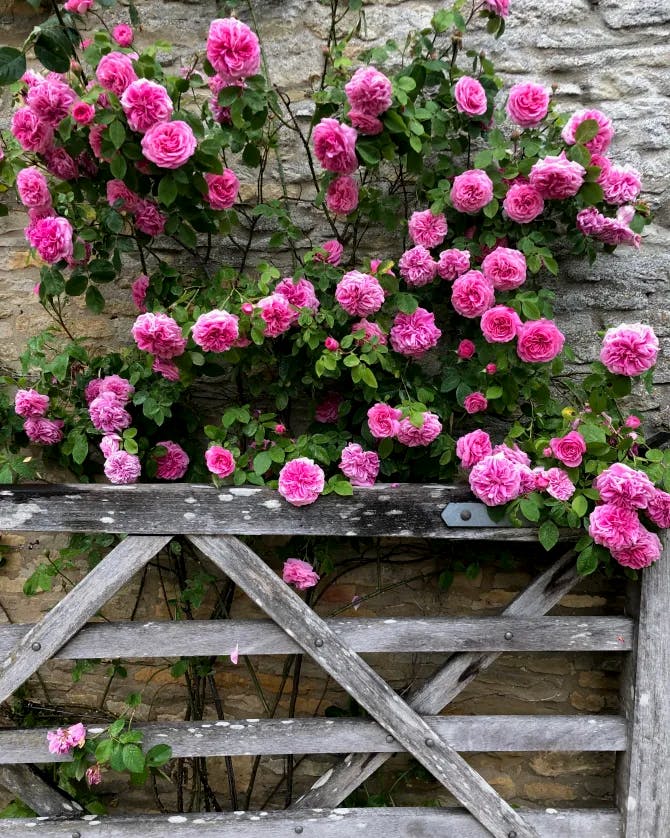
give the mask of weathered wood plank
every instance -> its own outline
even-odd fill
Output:
[[[438,671],[436,675],[408,696],[408,703],[420,714],[429,715],[438,713],[454,699],[481,672],[487,668],[499,657],[500,653],[464,653],[453,655]],[[386,754],[359,754],[351,753],[317,780],[312,788],[293,804],[292,808],[312,808],[337,806],[389,758]],[[532,617],[546,614],[575,585],[579,577],[576,571],[574,553],[569,551],[533,581],[503,612],[504,617]]]
[[[295,592],[288,590],[279,577],[246,545],[234,538],[223,536],[191,536],[192,543],[236,583],[249,597],[302,646],[304,650],[425,767],[497,838],[508,838],[510,832],[515,832],[518,838],[539,838],[537,831],[506,803],[480,775],[422,720],[373,669],[344,643],[337,636]]]
[[[659,561],[642,572],[641,595],[636,654],[636,677],[631,718],[628,786],[623,802],[624,832],[625,838],[659,838],[668,834],[670,827],[670,690],[670,548],[667,535],[664,535],[664,551]]]
[[[135,728],[143,732],[145,749],[160,743],[170,743],[174,757],[190,757],[324,753],[341,754],[354,750],[392,753],[403,750],[397,742],[387,742],[387,732],[373,721],[355,718],[300,718],[296,719],[265,719],[215,720],[199,722],[137,724]],[[587,751],[623,751],[626,747],[626,722],[623,717],[602,715],[538,716],[426,716],[423,721],[458,752]],[[48,753],[46,737],[47,727],[0,731],[0,764],[63,762],[69,758]],[[89,735],[100,733],[105,729],[89,726]]]
[[[19,486],[0,490],[0,530],[16,531],[119,532],[134,534],[186,534],[390,536],[466,540],[537,540],[537,529],[498,528],[474,529],[451,529],[440,518],[441,510],[452,501],[473,499],[467,486],[416,484],[379,484],[373,487],[355,489],[353,498],[331,494],[312,506],[296,508],[284,501],[275,491],[264,487],[216,488],[212,486],[190,484],[109,486],[101,484],[41,485]]]
[[[478,618],[346,618],[325,620],[326,624],[356,652],[379,653],[383,652],[548,651],[626,651],[632,648],[633,621],[623,617],[555,617],[521,618],[482,617]],[[241,655],[282,655],[300,652],[301,647],[271,620],[222,620],[218,621],[158,622],[118,622],[87,625],[53,656],[60,659],[134,658],[227,655],[237,644]],[[0,657],[9,653],[32,627],[26,624],[0,625]]]
[[[135,536],[126,539],[119,544],[70,591],[39,623],[32,627],[0,661],[0,702],[6,700],[19,687],[96,613],[114,593],[118,590],[159,551],[170,539],[166,536]]]
[[[40,816],[61,816],[70,817],[83,811],[80,805],[75,801],[69,799],[60,791],[54,788],[42,779],[31,766],[23,765],[0,765],[0,785],[13,794]]]
[[[454,809],[394,807],[386,808],[220,813],[133,817],[86,816],[87,820],[42,821],[34,819],[14,820],[0,820],[0,838],[71,838],[74,834],[81,838],[192,838],[223,838],[228,835],[237,838],[295,838],[297,833],[307,838],[354,838],[358,836],[372,838],[487,838],[488,832],[468,814]],[[620,838],[620,817],[616,810],[521,810],[521,814],[543,838]]]

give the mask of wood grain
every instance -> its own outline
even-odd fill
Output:
[[[9,791],[40,816],[59,817],[70,817],[83,811],[79,804],[65,796],[63,792],[52,787],[29,765],[0,765],[0,785]]]

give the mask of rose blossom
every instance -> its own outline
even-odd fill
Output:
[[[650,499],[646,508],[646,514],[652,522],[661,528],[670,528],[670,494],[656,488]]]
[[[622,463],[617,462],[605,469],[595,480],[593,485],[599,491],[601,499],[606,503],[627,508],[634,508],[645,509],[656,491],[653,484],[644,472],[636,470]]]
[[[508,17],[510,0],[484,0],[484,5],[491,11],[501,18],[505,18]]]
[[[331,392],[326,394],[322,401],[315,407],[315,419],[317,422],[330,424],[338,421],[339,415],[339,407],[343,400],[343,398],[339,393]]]
[[[340,242],[334,240],[329,240],[320,245],[321,250],[325,251],[326,255],[322,257],[320,253],[315,254],[314,259],[316,261],[322,261],[335,266],[339,265],[344,249]]]
[[[488,204],[493,199],[493,184],[490,178],[484,171],[476,169],[466,171],[454,178],[450,194],[451,203],[457,211],[472,214],[476,213]]]
[[[40,417],[38,418],[27,418],[24,423],[23,429],[31,442],[46,445],[56,444],[62,441],[64,420],[58,419],[54,420]]]
[[[325,349],[333,352],[338,350],[340,346],[339,342],[331,336],[327,336],[324,342]]]
[[[180,371],[176,364],[171,360],[158,357],[154,357],[152,364],[152,372],[159,374],[167,380],[175,382],[180,380]]]
[[[588,207],[578,213],[576,219],[576,226],[585,235],[592,237],[607,244],[617,246],[623,244],[639,248],[641,241],[641,236],[630,229],[629,224],[635,211],[633,207],[622,207],[618,210],[616,218],[606,217],[594,207]]]
[[[529,223],[541,214],[544,208],[544,201],[539,191],[530,184],[522,183],[515,183],[509,189],[503,202],[504,211],[510,219],[521,224]]]
[[[304,456],[287,462],[280,471],[278,481],[278,491],[282,497],[294,506],[304,506],[315,502],[325,487],[325,476],[323,470],[311,459]]]
[[[336,300],[345,311],[353,316],[365,316],[375,313],[382,307],[385,297],[383,288],[375,277],[354,270],[345,274],[337,285],[335,293]]]
[[[129,380],[118,375],[114,374],[95,380],[97,384],[97,391],[94,398],[105,393],[111,393],[124,404],[128,402],[135,391],[134,387]]]
[[[295,313],[286,297],[279,293],[274,293],[269,296],[263,298],[258,302],[257,306],[260,310],[262,319],[265,321],[264,334],[267,337],[277,337],[287,331],[295,321]]]
[[[408,447],[428,446],[438,437],[442,430],[442,425],[437,416],[433,413],[427,411],[422,414],[423,422],[421,427],[416,427],[409,418],[401,419],[399,425],[396,435],[398,442]]]
[[[419,357],[437,345],[442,333],[440,329],[436,327],[433,313],[419,307],[411,314],[399,313],[395,316],[393,325],[390,332],[391,344],[394,351],[400,354],[415,358]]]
[[[353,127],[359,132],[368,136],[375,136],[383,132],[384,126],[381,120],[374,116],[355,110],[349,110],[347,117]]]
[[[141,465],[138,457],[125,451],[120,450],[106,459],[103,470],[107,478],[114,484],[129,484],[134,483],[139,479],[141,472]]]
[[[77,165],[75,161],[67,151],[63,148],[58,147],[49,149],[44,152],[45,161],[49,172],[63,180],[73,180],[79,177],[79,173]]]
[[[96,70],[96,78],[102,87],[120,97],[129,85],[138,79],[129,56],[119,52],[111,52],[101,58]]]
[[[497,365],[494,363],[490,363],[485,366],[485,371],[487,375],[492,375],[496,374],[497,370]]]
[[[592,153],[602,154],[607,151],[615,133],[611,120],[599,110],[592,109],[579,111],[572,115],[562,131],[561,136],[566,144],[571,145],[576,144],[576,132],[579,126],[586,120],[595,120],[598,124],[598,132],[595,137],[585,143],[585,147]]]
[[[290,558],[285,561],[282,571],[282,579],[285,583],[295,585],[296,589],[301,590],[305,590],[315,586],[318,582],[320,577],[308,562],[295,558]]]
[[[236,201],[239,193],[239,180],[232,170],[226,168],[221,175],[208,173],[204,175],[208,188],[207,201],[213,209],[220,210],[230,209]]]
[[[239,336],[238,317],[225,311],[215,309],[199,316],[192,329],[192,335],[195,343],[206,351],[219,353],[228,351],[232,347]]]
[[[451,281],[467,271],[470,266],[470,252],[456,249],[448,249],[442,251],[439,255],[437,265],[437,273],[442,279]]]
[[[483,259],[481,269],[485,277],[492,282],[494,289],[501,291],[508,291],[516,289],[526,281],[526,260],[524,255],[520,250],[504,247],[497,247]]]
[[[156,456],[156,478],[168,480],[177,480],[182,478],[187,470],[189,462],[189,458],[185,451],[176,443],[170,440],[158,442],[156,446],[165,449],[164,453]]]
[[[327,190],[325,201],[329,211],[340,215],[347,215],[352,212],[357,208],[359,200],[359,189],[357,181],[352,177],[348,175],[343,175],[333,179],[330,183]]]
[[[102,781],[102,775],[100,763],[96,763],[96,764],[86,769],[85,776],[86,781],[89,786],[100,784]]]
[[[119,24],[112,29],[112,37],[117,44],[122,47],[128,47],[132,44],[134,37],[134,33],[132,27],[126,24]]]
[[[376,345],[387,345],[387,335],[378,324],[367,320],[363,319],[352,325],[351,330],[352,335],[363,330],[364,335],[357,340],[358,345],[362,345],[368,343],[373,343]]]
[[[315,155],[324,169],[341,174],[351,174],[358,166],[355,150],[355,146],[357,134],[356,130],[331,118],[324,118],[314,129],[312,136]]]
[[[379,471],[380,463],[378,454],[373,451],[364,451],[360,444],[350,443],[342,450],[340,462],[338,466],[342,472],[350,481],[353,486],[362,487],[374,485]]]
[[[600,358],[608,371],[615,374],[631,376],[638,376],[655,366],[659,349],[659,341],[651,327],[641,323],[632,324],[624,324],[608,329],[603,338]]]
[[[559,500],[566,501],[574,494],[575,488],[568,475],[564,470],[555,467],[544,471],[546,485],[544,487],[549,495]]]
[[[233,79],[240,79],[256,75],[260,69],[261,54],[258,36],[244,23],[234,18],[214,19],[210,24],[207,40],[206,54],[208,59],[214,68],[221,76]]]
[[[134,131],[144,133],[155,124],[166,122],[170,119],[173,111],[173,103],[165,87],[155,82],[145,79],[139,79],[128,86],[123,93],[120,100],[130,128]]]
[[[418,245],[404,252],[399,261],[399,267],[400,273],[410,287],[421,287],[431,282],[435,279],[437,271],[437,264],[433,259],[429,251],[423,245]]]
[[[113,393],[108,392],[101,394],[92,401],[88,408],[89,416],[94,427],[106,434],[115,433],[130,426],[132,422],[132,418],[119,398]]]
[[[40,418],[44,417],[49,407],[50,401],[49,397],[40,393],[33,389],[26,390],[18,390],[15,395],[14,408],[16,414],[24,418]]]
[[[506,108],[509,118],[518,125],[524,128],[530,128],[538,125],[547,116],[551,92],[542,85],[534,83],[521,83],[513,86],[510,91]]]
[[[492,454],[492,444],[489,435],[481,429],[477,429],[459,438],[456,443],[456,454],[460,460],[461,467],[465,469],[469,469],[484,458]]]
[[[28,107],[24,107],[15,111],[12,117],[11,130],[13,135],[24,150],[38,153],[42,153],[53,144],[53,128],[42,120]]]
[[[57,728],[56,731],[47,731],[47,735],[48,749],[50,753],[60,755],[69,754],[73,747],[68,730],[69,729]]]
[[[281,280],[275,288],[274,293],[284,296],[295,309],[301,309],[305,308],[315,312],[319,309],[320,303],[317,297],[313,284],[308,280],[304,278],[295,279],[291,277],[286,277]],[[293,311],[293,322],[297,321],[299,316],[299,311]]]
[[[480,271],[470,270],[456,279],[453,283],[451,294],[451,303],[456,312],[467,318],[479,317],[495,304],[495,296],[493,284]]]
[[[635,539],[635,535],[640,525],[638,517],[634,510],[608,503],[596,506],[590,515],[588,532],[596,543],[605,547],[610,550],[619,549],[630,546]]]
[[[225,478],[231,475],[235,470],[236,465],[235,460],[231,451],[218,445],[212,445],[205,451],[205,459],[208,470],[220,478]]]
[[[433,248],[441,245],[448,231],[448,226],[445,216],[441,213],[436,215],[429,209],[422,211],[417,211],[413,213],[408,222],[408,230],[414,244],[423,246],[427,248]]]
[[[82,15],[89,11],[93,4],[93,0],[68,0],[64,4],[63,8],[67,11]]]
[[[564,344],[565,338],[553,321],[543,318],[539,320],[522,323],[518,330],[517,353],[521,360],[528,363],[539,363],[551,361],[561,352]]]
[[[488,455],[474,465],[469,476],[469,485],[474,495],[487,506],[496,506],[505,503],[519,496],[521,478],[518,466],[500,455]]]
[[[158,206],[153,201],[147,200],[141,200],[136,207],[134,222],[137,229],[149,236],[154,237],[162,234],[167,220],[167,216],[159,210]]]
[[[641,190],[641,177],[639,172],[630,165],[619,166],[611,165],[601,176],[598,181],[602,187],[605,200],[611,203],[620,205],[635,201]]]
[[[399,409],[383,403],[377,403],[367,410],[368,425],[371,435],[377,439],[392,438],[397,435],[403,412]]]
[[[31,166],[19,171],[16,177],[16,186],[19,197],[23,205],[29,208],[38,208],[51,206],[51,197],[46,179],[42,173],[35,167]]]
[[[468,414],[474,414],[480,412],[486,411],[488,407],[488,401],[482,392],[475,392],[465,397],[463,405],[464,408]]]
[[[459,79],[454,88],[454,96],[457,110],[470,116],[482,116],[486,111],[488,106],[485,90],[479,81],[469,76],[464,76]]]
[[[490,343],[505,343],[513,340],[516,336],[521,325],[521,321],[515,310],[507,306],[501,305],[497,305],[487,310],[482,316],[480,324],[485,340]]]
[[[565,199],[576,195],[583,183],[586,171],[579,163],[568,160],[563,150],[559,156],[548,156],[535,163],[531,169],[529,177],[530,185],[535,188],[544,199]]]
[[[106,189],[106,195],[109,205],[117,210],[134,213],[140,204],[142,199],[135,193],[127,187],[122,180],[114,179],[107,182]]]
[[[141,141],[142,150],[145,158],[156,164],[159,168],[177,169],[193,156],[197,146],[197,141],[190,126],[185,121],[175,120],[171,122],[156,123],[147,130]]]
[[[586,451],[586,443],[582,435],[578,432],[573,430],[568,433],[564,436],[559,438],[551,438],[549,444],[554,457],[570,468],[579,466],[582,462],[582,458]]]
[[[103,436],[99,446],[102,454],[107,459],[113,454],[121,450],[122,437],[115,433],[111,433]]]
[[[95,109],[93,105],[82,101],[76,101],[71,108],[71,114],[74,121],[81,125],[89,125],[93,120],[95,116]]]
[[[495,446],[492,453],[495,454],[500,454],[512,462],[525,466],[530,466],[531,461],[528,455],[518,447],[516,443],[511,447],[503,443]]]
[[[372,66],[360,67],[345,86],[345,93],[352,109],[361,113],[375,117],[389,109],[392,103],[392,85],[389,79],[382,73]]]
[[[623,566],[635,569],[641,569],[647,567],[660,558],[662,551],[662,545],[658,536],[639,525],[636,531],[633,543],[626,547],[611,550],[613,558]]]
[[[39,221],[27,231],[27,237],[30,245],[36,249],[42,259],[49,264],[54,264],[64,259],[72,258],[73,244],[72,240],[73,230],[69,221],[61,217],[48,217]]]
[[[138,316],[132,328],[132,334],[139,349],[150,353],[164,359],[169,359],[183,354],[187,341],[182,335],[181,328],[174,319],[163,313],[145,313]]]
[[[149,277],[145,275],[139,275],[131,286],[131,291],[133,302],[140,313],[146,313],[147,309],[145,303],[146,295],[150,282]]]
[[[474,355],[476,351],[476,346],[470,339],[462,339],[459,344],[456,351],[457,355],[460,359],[467,360],[471,359]]]
[[[26,103],[41,121],[54,128],[69,114],[72,103],[77,100],[77,95],[71,87],[61,81],[48,77],[29,88],[26,98]]]

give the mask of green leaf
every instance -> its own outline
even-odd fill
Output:
[[[585,119],[578,127],[575,133],[575,138],[578,143],[586,143],[597,136],[599,129],[599,125],[597,119]]]
[[[333,484],[333,490],[337,495],[344,496],[349,496],[353,495],[353,487],[348,481],[340,480]]]
[[[111,739],[104,739],[98,743],[95,750],[95,757],[98,763],[105,763],[110,759],[114,743]]]
[[[370,368],[364,367],[362,371],[361,377],[361,381],[368,386],[372,388],[377,388],[378,384],[375,376]]]
[[[91,285],[86,290],[85,300],[87,308],[97,315],[104,310],[105,303],[104,298],[101,293],[96,287]]]
[[[522,311],[525,317],[531,320],[540,320],[542,315],[540,309],[536,303],[527,299],[522,302]]]
[[[380,442],[377,450],[378,454],[381,459],[386,459],[393,452],[394,443],[392,438],[383,438]]]
[[[245,147],[242,154],[242,159],[246,166],[253,168],[257,167],[261,161],[261,155],[257,146],[249,142]]]
[[[499,398],[503,395],[503,388],[500,386],[491,386],[486,391],[486,398],[491,400]]]
[[[604,200],[603,188],[598,183],[590,183],[586,182],[580,189],[578,194],[587,204],[592,205],[600,203]]]
[[[400,76],[396,81],[397,86],[402,90],[409,92],[413,91],[416,87],[416,83],[412,77],[408,76]]]
[[[88,278],[83,274],[74,274],[65,282],[65,292],[70,296],[79,296],[84,293],[88,284]]]
[[[581,552],[578,557],[576,566],[579,574],[585,576],[594,572],[598,566],[598,557],[594,553],[592,545]]]
[[[582,436],[587,444],[592,443],[606,443],[606,435],[604,429],[592,423],[583,423],[579,429]]]
[[[125,726],[125,719],[117,719],[109,726],[108,731],[110,737],[118,737],[121,732]]]
[[[494,218],[498,212],[499,208],[499,204],[498,199],[494,198],[483,208],[484,215],[488,218]]]
[[[4,46],[0,48],[0,85],[7,85],[18,81],[26,71],[26,62],[25,55],[17,49],[12,47]]]
[[[34,44],[34,51],[37,58],[46,69],[59,73],[67,73],[70,67],[70,54],[64,46],[62,41],[43,31],[38,36]]]
[[[119,179],[123,179],[127,171],[127,164],[123,155],[119,153],[120,154],[115,154],[110,163],[110,169],[115,178]]]
[[[540,542],[545,550],[549,551],[557,544],[559,537],[559,530],[555,523],[551,521],[546,521],[539,527],[538,535]]]
[[[154,768],[165,765],[172,758],[172,750],[170,746],[166,744],[159,744],[152,747],[146,754],[146,763],[147,767]]]
[[[522,514],[528,521],[537,522],[540,516],[540,511],[535,501],[530,498],[525,498],[520,501],[519,507]]]
[[[126,138],[126,132],[122,123],[118,120],[114,120],[108,127],[108,135],[112,143],[116,149],[121,149]]]
[[[158,198],[165,206],[169,206],[173,203],[177,196],[178,192],[177,184],[176,183],[171,175],[167,175],[161,179],[158,188]]]
[[[271,456],[267,451],[263,451],[256,455],[253,462],[254,472],[260,476],[264,474],[272,467],[273,461]]]
[[[575,496],[572,500],[571,506],[573,510],[580,518],[584,516],[588,508],[588,501],[585,496],[580,494]]]
[[[139,773],[143,771],[145,767],[145,756],[140,747],[135,744],[128,744],[123,747],[122,755],[124,767],[132,773]]]
[[[86,436],[82,434],[77,434],[72,451],[73,460],[80,465],[84,462],[88,454],[88,441]]]
[[[412,314],[418,308],[418,299],[413,295],[406,292],[400,292],[395,294],[392,301],[403,314]]]

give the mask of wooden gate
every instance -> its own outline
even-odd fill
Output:
[[[469,500],[465,489],[447,486],[392,486],[357,489],[354,498],[327,497],[311,508],[287,507],[271,490],[178,485],[17,487],[0,491],[0,531],[125,533],[129,534],[37,624],[0,627],[0,701],[6,700],[48,659],[228,655],[235,641],[241,654],[284,654],[304,650],[375,719],[295,719],[289,729],[276,719],[246,720],[224,726],[193,722],[143,725],[145,747],[168,741],[175,756],[349,752],[289,809],[281,812],[240,812],[120,817],[84,816],[78,806],[50,787],[29,767],[56,759],[47,750],[44,730],[0,730],[0,781],[41,815],[37,819],[0,820],[0,838],[33,835],[64,838],[234,835],[240,838],[336,837],[403,838],[450,836],[461,838],[665,838],[670,832],[670,558],[667,554],[643,575],[639,615],[632,617],[554,617],[546,615],[578,581],[570,549],[495,618],[396,619],[392,626],[382,619],[320,619],[237,535],[302,535],[416,537],[435,539],[524,541],[536,538],[533,531],[502,526],[448,527],[440,515],[447,506]],[[438,715],[466,686],[505,651],[618,651],[628,655],[620,715],[448,717]],[[105,603],[177,534],[187,536],[197,550],[232,579],[272,620],[196,621],[146,625],[134,622],[85,624]],[[620,751],[617,794],[619,810],[514,810],[459,756],[462,751],[551,750]],[[464,809],[407,808],[343,809],[337,806],[395,752],[407,751],[458,799]],[[359,656],[360,652],[444,651],[446,660],[431,679],[403,699]],[[471,519],[477,505],[469,505],[462,520]]]

